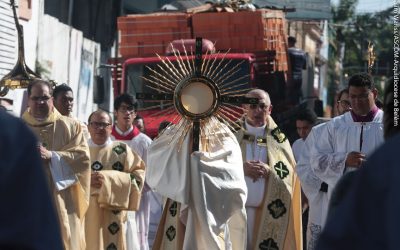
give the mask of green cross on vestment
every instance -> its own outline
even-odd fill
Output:
[[[274,219],[276,219],[284,215],[286,212],[287,211],[284,203],[279,199],[277,199],[270,203],[267,207],[270,213]]]
[[[262,250],[279,250],[279,248],[277,244],[272,238],[268,238],[267,240],[263,240],[259,245],[259,249]]]
[[[276,169],[277,175],[281,178],[279,179],[284,179],[285,177],[289,175],[289,171],[286,165],[281,161],[277,162],[274,166],[275,171]]]
[[[114,222],[108,226],[108,229],[112,235],[114,235],[118,232],[120,228],[118,224],[115,222]]]
[[[125,148],[123,146],[119,145],[118,145],[114,147],[113,150],[115,153],[119,155],[123,153],[124,151],[125,153]]]
[[[172,241],[175,237],[176,235],[176,231],[175,227],[171,226],[167,229],[166,233],[167,237],[170,240],[168,241]]]

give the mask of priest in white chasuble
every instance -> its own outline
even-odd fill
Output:
[[[87,143],[84,138],[81,127],[79,123],[67,117],[61,115],[53,106],[52,87],[50,83],[42,80],[35,80],[28,85],[28,103],[29,107],[22,117],[23,119],[36,135],[39,141],[37,148],[44,163],[50,187],[58,214],[60,222],[62,237],[65,249],[85,249],[84,219],[89,203],[90,179],[90,170],[89,149]]]
[[[301,196],[300,183],[295,172],[295,160],[288,140],[270,116],[272,109],[271,101],[267,92],[260,89],[253,89],[245,97],[258,98],[259,104],[244,104],[246,112],[243,120],[239,122],[243,130],[237,131],[236,136],[240,144],[243,158],[242,167],[244,171],[246,184],[249,191],[246,203],[247,221],[247,249],[280,249],[295,250],[302,249]]]
[[[350,79],[348,84],[349,98],[352,109],[351,111],[336,117],[330,121],[315,135],[318,139],[311,145],[310,152],[310,160],[311,168],[318,178],[328,184],[328,198],[331,199],[332,192],[335,188],[338,181],[347,172],[359,169],[363,164],[367,157],[371,155],[375,149],[383,143],[383,112],[375,106],[375,101],[377,94],[377,90],[374,86],[371,76],[365,73],[354,74]]]
[[[145,165],[141,158],[125,143],[111,140],[110,136],[112,131],[110,115],[104,111],[99,110],[92,113],[89,118],[89,131],[91,138],[89,141],[92,174],[91,175],[91,193],[89,207],[85,221],[87,249],[101,249],[112,250],[116,249],[121,250],[127,249],[125,233],[126,231],[127,210],[138,210],[140,203],[141,192],[144,183]]]
[[[186,120],[167,128],[161,136],[154,140],[149,149],[146,176],[148,185],[160,194],[168,199],[165,206],[162,218],[159,225],[153,249],[189,250],[204,249],[226,249],[241,250],[245,249],[246,235],[246,218],[244,206],[247,190],[244,180],[240,148],[234,136],[227,127],[213,119],[207,126],[210,132],[200,138],[200,150],[192,152],[192,135],[190,131],[183,138],[179,136],[182,132],[179,128],[185,125]]]

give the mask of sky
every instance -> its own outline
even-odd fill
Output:
[[[379,11],[384,10],[394,5],[394,0],[358,0],[358,4],[356,8],[356,11],[359,13],[366,13],[375,12]],[[340,1],[341,0],[331,0],[331,2],[333,5],[337,5]]]

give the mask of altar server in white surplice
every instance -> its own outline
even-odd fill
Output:
[[[400,138],[399,134],[400,128],[394,124],[394,115],[393,110],[395,102],[394,95],[394,80],[386,87],[384,99],[384,131],[385,143],[375,151],[362,168],[358,171],[352,173],[357,173],[352,180],[351,187],[336,207],[330,209],[328,219],[321,235],[316,249],[331,250],[341,249],[342,250],[351,250],[360,249],[364,250],[383,249],[398,249],[400,244],[400,238],[398,235],[398,223],[400,219],[400,197],[398,193],[398,178],[400,171],[398,157]],[[344,183],[342,179],[338,186]]]
[[[296,167],[296,172],[300,180],[302,190],[308,200],[309,211],[308,215],[307,234],[307,241],[306,245],[308,250],[313,250],[320,234],[322,230],[322,226],[324,223],[329,202],[327,193],[328,189],[328,185],[317,177],[311,169],[310,160],[310,150],[314,144],[318,139],[318,135],[326,128],[326,122],[313,127],[303,145],[303,149],[300,153]]]
[[[328,184],[328,199],[331,199],[332,192],[340,178],[347,172],[359,169],[368,156],[371,155],[376,148],[383,143],[383,123],[382,125],[383,112],[376,107],[375,102],[377,95],[377,91],[370,76],[364,73],[360,73],[351,77],[348,84],[349,94],[352,110],[340,116],[336,117],[325,125],[314,132],[314,142],[310,144],[310,162],[312,170],[319,179]],[[327,210],[324,216],[326,217]]]
[[[307,152],[303,152],[305,149],[305,143],[306,139],[309,135],[313,127],[317,122],[317,116],[311,109],[305,109],[300,111],[296,118],[296,126],[297,132],[300,138],[295,141],[292,146],[293,154],[298,165],[301,153],[302,154]],[[311,171],[308,163],[308,168],[300,171],[299,170],[297,165],[295,169],[299,177],[301,185],[302,192],[301,194],[302,214],[303,238],[303,244],[306,244],[306,231],[308,222],[310,206],[310,202],[308,201],[308,197],[305,193],[303,185],[307,185],[304,179],[300,178],[299,172],[301,174],[306,172]]]
[[[292,149],[296,162],[299,161],[299,158],[302,151],[304,147],[305,141],[307,137],[311,131],[312,127],[316,124],[317,120],[317,116],[316,115],[313,111],[309,109],[304,109],[306,110],[301,111],[296,118],[296,129],[298,134],[300,138],[295,141],[292,146]]]
[[[322,230],[322,227],[325,223],[327,213],[329,205],[328,193],[328,185],[319,179],[311,169],[310,160],[310,149],[319,138],[321,132],[326,128],[326,122],[313,127],[311,131],[303,142],[303,150],[296,156],[295,144],[293,144],[293,149],[297,162],[296,171],[301,182],[302,190],[308,200],[309,211],[308,216],[306,239],[306,245],[308,250],[312,250],[315,249],[316,243]],[[348,94],[348,90],[347,88],[340,91],[338,95],[337,108],[337,112],[341,115],[351,110],[351,106]]]

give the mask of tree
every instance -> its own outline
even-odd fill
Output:
[[[346,35],[345,37],[347,24],[351,22],[351,18],[354,17],[357,0],[341,0],[338,7],[332,6],[332,18],[331,22],[329,26],[329,50],[328,73],[328,97],[327,104],[333,107],[334,103],[334,97],[340,87],[342,70],[345,45]]]
[[[380,12],[359,14],[355,13],[356,0],[341,0],[339,6],[332,8],[333,17],[331,25],[332,36],[330,45],[329,72],[328,78],[329,80],[329,96],[332,97],[339,87],[338,83],[340,83],[341,77],[339,76],[346,74],[350,76],[358,72],[367,72],[367,50],[369,42],[373,43],[376,56],[375,66],[373,69],[372,74],[376,83],[390,79],[393,66],[393,25],[394,7]],[[342,63],[343,71],[338,70],[335,66],[340,60],[340,47],[342,43],[345,47]],[[381,89],[380,94],[384,93],[381,87],[378,83],[378,89]],[[327,101],[333,105],[333,98]]]

